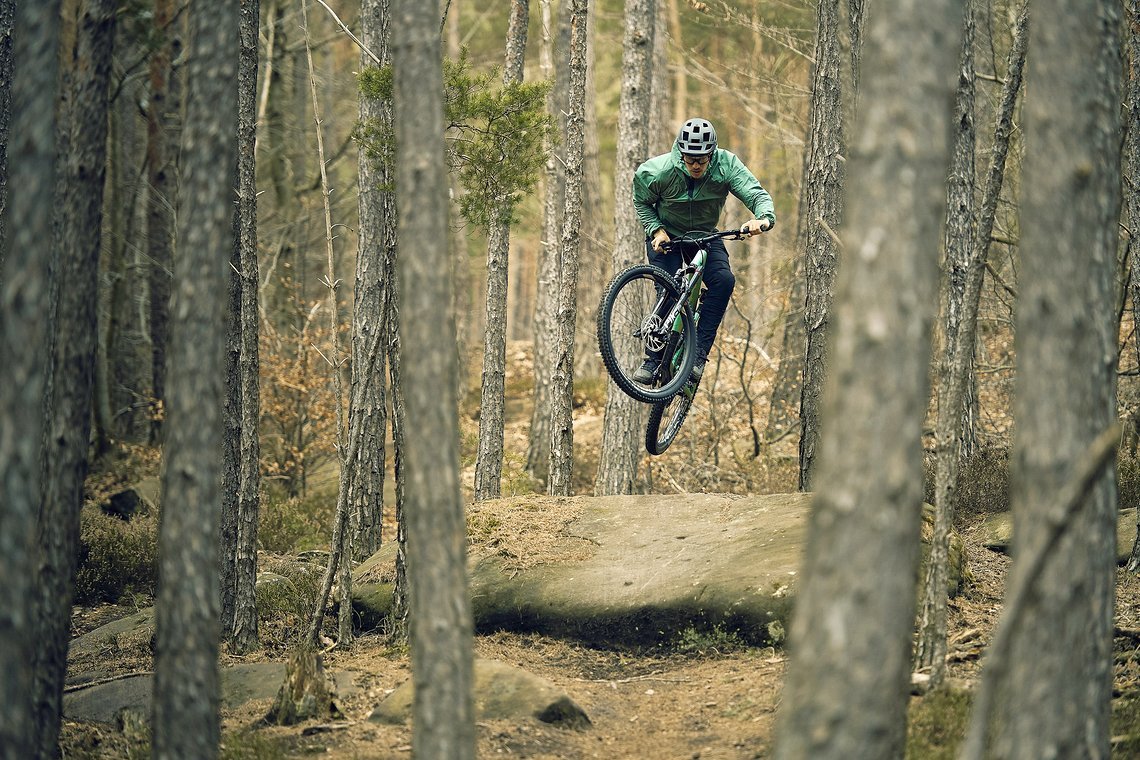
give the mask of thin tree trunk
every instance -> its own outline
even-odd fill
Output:
[[[673,125],[680,125],[690,117],[687,93],[687,77],[688,67],[684,65],[673,66],[675,79],[672,91],[674,107],[672,121]],[[668,22],[669,36],[678,50],[685,50],[683,39],[683,32],[678,5],[678,0],[668,0]]]
[[[149,64],[150,87],[147,114],[147,173],[148,177],[147,246],[150,298],[149,332],[152,360],[152,400],[160,405],[165,396],[165,375],[166,353],[168,339],[174,216],[174,176],[167,122],[176,111],[168,100],[168,85],[172,75],[173,28],[171,22],[171,0],[154,0],[154,29],[158,42]],[[151,422],[151,441],[161,441],[162,414],[153,414]]]
[[[238,213],[236,209],[234,216],[235,243],[230,252],[229,265],[226,270],[227,297],[225,354],[221,483],[220,497],[221,503],[218,528],[219,540],[220,622],[223,642],[229,642],[233,630],[237,591],[236,576],[242,416],[240,370],[241,348],[241,324],[240,320],[242,289],[241,254],[238,244]]]
[[[582,222],[582,238],[578,284],[578,303],[592,311],[600,301],[603,289],[611,275],[610,266],[613,252],[608,249],[609,232],[603,222],[605,193],[602,186],[598,132],[597,93],[595,73],[596,10],[599,0],[589,0],[590,6],[587,35],[587,57],[585,103],[585,127],[583,161]],[[597,345],[596,330],[591,320],[578,320],[576,324],[575,349],[575,374],[579,377],[596,377],[604,373]]]
[[[13,45],[12,32],[15,14],[15,0],[0,0],[0,286],[4,281],[4,262],[8,247],[8,222],[7,218],[8,196],[8,150],[12,112]]]
[[[1010,637],[1008,670],[992,675],[998,685],[996,755],[1009,758],[1109,757],[1113,670],[1114,546],[1118,504],[1113,462],[1101,470],[1070,520],[1060,520],[1051,503],[1116,419],[1116,308],[1114,294],[1120,200],[1120,4],[1114,0],[1043,0],[1034,4],[1025,117],[1026,155],[1021,227],[1024,255],[1021,260],[1015,346],[1018,359],[1011,497],[1015,526],[1011,586],[1029,571],[1034,555],[1044,551],[1044,564]],[[1050,550],[1045,545],[1055,523],[1068,526]],[[1066,197],[1065,211],[1058,219],[1056,198]],[[1057,102],[1076,106],[1058,109]]]
[[[364,440],[354,461],[350,463],[349,499],[354,531],[354,559],[363,560],[379,549],[382,539],[386,461],[387,394],[384,354],[386,342],[371,342],[372,336],[387,333],[389,277],[384,265],[395,244],[396,211],[392,162],[371,156],[361,149],[358,160],[360,176],[358,198],[360,219],[353,320],[352,395],[362,400],[349,408],[349,429],[363,428]],[[380,61],[374,61],[363,53],[361,66],[386,66],[391,64],[391,26],[388,0],[365,0],[361,10],[362,42]],[[374,123],[381,132],[390,132],[392,128],[391,101],[376,101],[361,95],[359,107],[361,120]],[[382,353],[375,357],[363,355],[366,344],[379,349]],[[370,375],[363,375],[364,366],[374,367]]]
[[[491,218],[488,231],[486,324],[484,348],[479,433],[474,492],[477,500],[500,497],[503,448],[505,366],[510,218],[512,204],[509,198],[504,198]],[[506,43],[506,63],[503,76],[504,85],[520,84],[523,80],[529,9],[529,0],[513,0]]]
[[[1126,51],[1126,94],[1124,98],[1124,116],[1123,121],[1126,131],[1122,158],[1124,179],[1122,212],[1123,222],[1128,234],[1127,249],[1130,255],[1126,257],[1131,262],[1131,292],[1134,324],[1140,324],[1140,2],[1125,2]],[[1127,567],[1130,572],[1140,571],[1140,514],[1136,534]]]
[[[564,168],[560,151],[548,143],[544,178],[542,235],[538,256],[537,286],[534,325],[533,371],[535,380],[534,401],[528,441],[527,471],[541,480],[548,480],[551,437],[551,418],[554,364],[553,352],[556,336],[556,299],[558,276],[561,269],[559,239],[561,232],[560,215]],[[548,100],[548,108],[559,125],[559,132],[564,133],[562,126],[562,92],[567,87],[566,72],[554,70],[550,27],[551,21],[550,0],[541,0],[543,37],[540,58],[540,74],[545,79],[554,81]]]
[[[170,339],[168,409],[160,536],[160,579],[156,618],[157,636],[152,747],[156,757],[196,759],[216,757],[220,735],[218,662],[219,620],[217,561],[222,389],[226,270],[234,242],[233,205],[236,174],[238,6],[230,0],[202,1],[190,6],[191,48],[189,59],[182,196],[184,202],[179,218]]]
[[[415,691],[413,757],[469,760],[475,757],[473,686],[472,617],[466,570],[465,525],[459,478],[457,398],[451,278],[447,275],[447,204],[444,156],[440,41],[436,7],[413,0],[398,0],[394,20],[401,32],[393,44],[400,241],[414,241],[417,255],[400,258],[401,345],[409,347],[402,370],[408,422],[415,434],[407,435],[407,481],[411,647]]]
[[[800,406],[800,490],[811,490],[820,436],[820,415],[827,369],[826,344],[830,325],[838,252],[833,235],[838,231],[842,215],[842,196],[844,185],[846,140],[844,132],[839,0],[819,0],[818,25],[811,93],[809,139],[804,164],[803,195],[797,249],[802,251],[805,282],[805,304],[804,316],[806,344]]]
[[[914,615],[922,493],[921,432],[928,398],[929,342],[938,283],[937,246],[947,164],[952,77],[962,20],[961,2],[925,0],[896,4],[891,13],[873,14],[867,32],[861,102],[850,158],[849,219],[858,220],[843,237],[847,250],[858,251],[840,271],[831,372],[828,384],[819,470],[797,605],[788,644],[791,657],[782,703],[776,758],[903,757],[905,748],[909,664]]]
[[[340,326],[337,284],[334,267],[333,230],[330,201],[331,188],[328,178],[324,137],[307,10],[308,0],[302,0],[302,21],[312,109],[315,125],[317,152],[323,203],[327,269],[324,282],[329,292],[330,363],[331,367],[336,420],[336,436],[340,475],[337,504],[329,562],[322,583],[323,593],[317,607],[322,607],[335,576],[339,584],[338,647],[350,646],[353,636],[351,621],[351,558],[348,493],[349,475],[348,438],[345,421],[339,331]],[[319,633],[320,611],[314,618],[315,625],[310,641],[315,644]]]
[[[393,248],[385,263],[385,267],[389,281],[388,332],[385,336],[392,401],[393,475],[395,486],[397,544],[393,590],[393,621],[399,638],[406,635],[410,593],[407,570],[407,519],[406,500],[407,470],[405,463],[407,419],[402,382],[401,340],[399,335],[400,313],[400,284],[397,276],[398,249]]]
[[[959,62],[954,126],[955,138],[947,186],[946,225],[943,237],[943,279],[940,297],[942,343],[939,370],[936,445],[936,479],[938,483],[956,481],[960,452],[958,441],[962,425],[962,415],[953,413],[949,392],[954,358],[960,335],[964,273],[970,259],[970,246],[973,240],[975,183],[975,154],[976,132],[974,120],[975,76],[973,47],[975,26],[973,0],[965,0],[962,46]],[[942,487],[936,484],[934,530],[926,571],[915,661],[915,668],[929,670],[931,687],[940,687],[945,673],[947,622],[947,584],[949,573],[949,538],[953,520],[954,500],[943,498]]]
[[[235,236],[238,253],[238,270],[232,274],[240,279],[240,297],[237,310],[230,318],[239,325],[240,345],[238,378],[241,410],[239,444],[237,524],[234,576],[235,590],[232,629],[222,629],[235,653],[244,654],[258,648],[258,621],[256,604],[257,536],[260,501],[260,445],[258,431],[260,416],[259,370],[259,321],[257,240],[256,135],[255,115],[257,83],[259,24],[259,0],[241,0],[240,8],[238,92],[238,186]]]
[[[95,331],[108,117],[108,98],[115,19],[115,4],[109,0],[92,0],[84,4],[77,37],[69,123],[70,139],[62,175],[58,234],[59,272],[66,273],[66,287],[58,287],[55,348],[52,352],[54,387],[50,397],[42,503],[38,522],[39,556],[39,602],[34,694],[35,699],[35,756],[48,758],[57,756],[68,646],[71,635],[71,606],[79,538],[79,517],[86,474],[97,336]]]
[[[569,100],[565,131],[566,195],[562,223],[559,273],[557,287],[557,337],[554,348],[554,373],[552,378],[550,471],[548,481],[548,492],[552,495],[570,495],[573,459],[572,397],[573,387],[573,355],[576,318],[582,200],[586,58],[586,43],[588,0],[571,0],[571,31],[568,96]]]
[[[630,0],[625,7],[621,92],[618,121],[618,142],[615,173],[616,198],[614,227],[613,270],[617,272],[644,259],[644,233],[633,206],[630,190],[633,174],[648,152],[652,83],[652,69],[657,21],[657,0]],[[637,479],[646,406],[630,398],[611,381],[607,385],[607,396],[599,463],[594,485],[594,495],[627,494],[633,492]],[[630,345],[618,349],[627,352],[639,352],[640,346]]]
[[[986,259],[1003,178],[1017,96],[1020,89],[1028,39],[1028,3],[1024,3],[1018,15],[995,125],[993,148],[976,229],[963,202],[972,204],[973,191],[962,187],[953,200],[957,213],[948,217],[946,265],[947,279],[945,334],[940,379],[936,443],[935,524],[925,582],[916,665],[931,668],[931,684],[937,686],[945,673],[949,536],[953,522],[962,449],[961,440],[965,429],[966,393],[972,379],[979,304]],[[959,85],[959,120],[964,119],[962,87],[967,73],[973,80],[973,67],[962,63]],[[955,163],[955,177],[963,177],[969,170]],[[972,38],[971,19],[966,19],[967,38]],[[959,244],[963,236],[969,241],[967,246]]]

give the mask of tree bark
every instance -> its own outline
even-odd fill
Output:
[[[811,93],[809,137],[804,162],[804,175],[797,249],[802,252],[805,282],[804,334],[806,339],[800,409],[800,490],[811,490],[820,436],[820,417],[827,366],[826,352],[838,258],[837,246],[833,236],[839,229],[842,213],[845,144],[839,13],[839,0],[820,0]],[[785,360],[794,355],[785,350]]]
[[[474,490],[477,501],[500,497],[503,454],[504,400],[510,218],[512,203],[505,197],[492,217],[488,231],[486,317],[478,445]],[[504,86],[523,82],[525,52],[529,17],[529,0],[513,0],[506,43],[506,63],[503,76]]]
[[[11,106],[13,70],[13,47],[12,32],[15,14],[15,0],[0,0],[0,285],[3,284],[4,262],[8,247],[8,222],[7,218],[8,196],[8,150],[12,112]]]
[[[49,255],[43,242],[52,240],[53,195],[55,184],[55,112],[58,84],[59,1],[52,0],[39,3],[20,3],[15,10],[12,57],[20,62],[11,79],[12,113],[8,163],[10,187],[19,188],[7,204],[12,218],[21,220],[5,243],[0,281],[0,412],[4,424],[0,434],[0,575],[6,580],[0,587],[0,693],[6,708],[0,712],[0,759],[19,760],[33,756],[32,668],[35,636],[34,572],[35,524],[41,493],[41,447],[45,437],[41,404],[47,370],[42,346],[48,345],[49,305]]]
[[[955,509],[959,467],[964,448],[963,439],[967,426],[968,409],[967,400],[972,381],[980,296],[988,250],[1003,179],[1017,96],[1020,89],[1028,39],[1028,3],[1019,10],[998,109],[990,163],[976,227],[963,206],[965,187],[954,193],[954,179],[973,171],[957,164],[951,179],[952,207],[959,210],[948,217],[947,232],[944,346],[941,361],[936,441],[935,523],[925,580],[916,665],[931,668],[932,686],[941,682],[945,669],[948,562],[949,540]],[[961,107],[963,80],[968,71],[960,69],[959,102]],[[960,245],[960,236],[968,236],[968,245]],[[964,111],[959,108],[959,127]],[[971,65],[969,78],[974,79]]]
[[[169,359],[168,417],[160,533],[160,580],[157,604],[153,737],[156,758],[209,758],[217,755],[220,735],[218,658],[219,628],[217,557],[222,388],[226,270],[234,241],[233,208],[236,173],[238,6],[230,0],[201,1],[190,7],[191,47],[188,66],[183,185],[174,281]]]
[[[71,606],[79,538],[79,518],[87,469],[97,337],[95,331],[108,117],[108,98],[115,20],[115,4],[109,0],[91,0],[84,4],[74,54],[74,74],[71,84],[68,153],[60,155],[63,162],[58,233],[59,273],[66,273],[66,287],[58,287],[53,383],[48,410],[43,496],[38,523],[39,554],[38,577],[40,581],[34,694],[35,714],[35,755],[43,758],[57,757],[68,646],[71,635]]]
[[[472,617],[466,572],[465,525],[459,478],[457,398],[451,280],[447,263],[447,205],[443,135],[442,80],[438,12],[434,5],[411,0],[397,0],[394,20],[401,32],[394,45],[399,240],[416,244],[416,255],[399,259],[401,304],[400,340],[408,349],[402,369],[407,418],[414,433],[406,437],[411,647],[415,691],[413,757],[469,760],[475,756],[473,688]]]
[[[994,675],[998,684],[996,754],[1007,758],[1108,757],[1112,669],[1115,525],[1117,516],[1115,469],[1110,463],[1095,480],[1057,542],[1047,551],[1045,541],[1058,518],[1052,503],[1098,438],[1115,420],[1116,321],[1113,284],[1120,203],[1120,4],[1112,0],[1047,0],[1035,4],[1027,78],[1032,88],[1025,106],[1026,154],[1021,226],[1024,255],[1021,260],[1015,346],[1018,359],[1011,497],[1015,524],[1011,585],[1028,570],[1035,554],[1046,552],[1039,576],[1011,634],[1008,671]],[[1065,212],[1058,218],[1056,199],[1065,198]],[[1057,102],[1073,105],[1059,110]]]
[[[543,192],[543,216],[542,237],[538,254],[537,285],[534,325],[533,371],[535,380],[534,401],[528,442],[527,471],[541,480],[549,480],[549,458],[551,442],[551,419],[554,365],[553,348],[556,339],[557,283],[561,268],[559,239],[561,234],[560,212],[563,204],[564,164],[557,146],[548,143]],[[566,89],[569,85],[567,71],[554,69],[550,31],[551,17],[549,0],[541,0],[543,33],[540,69],[541,77],[554,82],[548,100],[548,107],[558,124],[559,134],[566,134],[562,118]],[[564,3],[560,7],[569,10],[569,3]]]
[[[592,310],[601,299],[602,290],[612,274],[610,268],[612,254],[602,242],[608,239],[608,231],[604,223],[605,192],[602,185],[598,128],[596,69],[596,16],[597,0],[590,0],[590,12],[588,17],[585,98],[582,205],[583,209],[582,238],[578,284],[578,303]],[[590,320],[577,320],[576,325],[575,348],[575,374],[579,377],[596,377],[604,374],[597,342],[595,327]]]
[[[856,253],[840,271],[831,372],[826,391],[818,478],[795,616],[789,638],[790,663],[781,711],[776,758],[900,757],[904,755],[909,666],[916,586],[922,490],[921,432],[928,399],[929,343],[938,280],[937,247],[947,158],[952,78],[962,19],[960,2],[911,1],[894,5],[891,13],[873,14],[866,32],[861,102],[850,158],[849,218],[859,220],[844,235],[845,248]]]
[[[1134,323],[1140,324],[1140,2],[1125,2],[1125,17],[1126,75],[1123,124],[1126,130],[1122,157],[1124,182],[1122,204],[1122,213],[1128,237],[1126,246],[1130,255],[1126,257],[1131,263],[1130,291],[1132,299]],[[1127,567],[1130,572],[1140,571],[1140,516],[1138,516],[1137,532]]]
[[[551,443],[548,493],[552,495],[570,495],[573,455],[572,401],[573,389],[573,356],[577,301],[582,194],[586,58],[586,41],[588,0],[571,0],[571,30],[569,76],[569,106],[566,117],[565,150],[565,206],[563,212],[556,314],[557,336],[554,347],[550,426]]]
[[[236,549],[234,575],[235,591],[232,630],[224,629],[234,653],[245,654],[258,648],[258,619],[256,606],[257,538],[260,504],[260,444],[258,432],[260,416],[259,371],[259,272],[257,254],[256,116],[259,22],[259,0],[240,0],[237,140],[238,168],[236,227],[235,231],[239,267],[232,275],[240,277],[240,297],[237,310],[230,318],[239,324],[240,345],[238,377],[241,409],[239,447]]]
[[[947,585],[949,573],[949,541],[954,509],[952,490],[944,494],[941,485],[956,483],[960,451],[959,439],[963,424],[961,414],[956,412],[962,398],[951,399],[953,362],[960,336],[964,276],[970,257],[970,246],[973,240],[976,132],[974,123],[975,75],[973,50],[975,25],[972,0],[965,0],[961,54],[959,60],[954,126],[955,137],[947,186],[943,281],[940,300],[942,341],[939,371],[936,447],[936,477],[934,530],[924,584],[915,663],[916,669],[929,669],[932,687],[940,686],[945,674],[947,623]]]
[[[657,0],[630,0],[625,7],[621,92],[618,121],[618,142],[615,173],[616,198],[614,227],[613,270],[617,272],[644,259],[644,232],[634,210],[630,189],[634,171],[648,153],[652,82],[652,68],[657,20]],[[641,452],[646,406],[629,397],[611,381],[607,385],[607,396],[599,463],[594,485],[594,495],[628,494],[634,492]],[[636,353],[640,348],[631,337],[631,344],[618,349]]]
[[[167,122],[178,112],[168,99],[172,70],[174,33],[171,16],[171,0],[154,0],[154,30],[158,41],[149,64],[149,104],[147,110],[147,174],[148,180],[147,245],[150,297],[149,327],[152,362],[152,378],[151,395],[154,403],[161,405],[165,395],[165,369],[168,338],[175,198],[175,181],[170,138]],[[154,442],[161,441],[162,414],[153,414],[151,422],[151,437]]]
[[[361,428],[363,440],[355,461],[350,463],[349,500],[354,531],[354,559],[363,560],[379,549],[382,539],[386,453],[387,397],[385,351],[387,343],[372,340],[374,336],[386,334],[389,291],[385,263],[395,245],[396,212],[392,162],[371,156],[362,149],[358,155],[359,177],[359,248],[357,256],[353,318],[351,395],[361,399],[349,409],[349,430]],[[391,28],[389,0],[364,0],[361,11],[361,38],[364,46],[379,58],[378,64],[364,53],[361,58],[361,66],[391,66]],[[360,119],[373,123],[384,133],[392,130],[391,101],[380,101],[361,96],[359,105]],[[380,355],[368,356],[364,348],[373,345]],[[371,367],[371,373],[364,374],[364,367]]]

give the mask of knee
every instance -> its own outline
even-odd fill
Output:
[[[731,295],[735,287],[736,279],[731,270],[727,269],[723,269],[712,274],[711,278],[706,271],[705,281],[706,285],[711,291],[724,294],[726,297]]]

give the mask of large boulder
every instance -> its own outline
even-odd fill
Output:
[[[589,497],[522,497],[471,504],[468,516],[472,534],[470,580],[475,625],[482,632],[504,629],[541,632],[596,643],[652,643],[670,640],[686,629],[729,629],[751,644],[780,644],[789,621],[810,508],[810,493],[745,496],[714,494]],[[394,543],[389,543],[355,570],[353,605],[358,619],[377,626],[390,609]],[[951,594],[958,590],[964,574],[964,551],[955,536],[951,548]]]
[[[991,515],[984,520],[980,528],[983,545],[992,550],[1007,554],[1011,552],[1014,524],[1012,512],[1006,511]],[[1116,542],[1116,564],[1123,564],[1129,559],[1134,541],[1137,535],[1137,508],[1127,508],[1119,511],[1117,519]]]

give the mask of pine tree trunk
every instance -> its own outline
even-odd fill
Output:
[[[35,526],[41,495],[41,447],[45,437],[41,405],[47,370],[43,346],[48,345],[49,305],[49,251],[43,243],[51,240],[55,181],[55,112],[58,82],[59,1],[21,4],[14,10],[13,57],[19,63],[11,81],[12,115],[8,157],[9,187],[19,188],[7,204],[11,218],[21,220],[6,243],[0,275],[0,399],[0,419],[4,420],[4,434],[0,436],[0,574],[5,580],[0,589],[0,694],[6,708],[0,711],[0,758],[16,760],[34,756],[32,691],[35,632]]]
[[[0,255],[0,363],[0,419],[5,420],[0,442],[0,573],[5,580],[0,595],[0,695],[7,708],[0,712],[0,757],[13,760],[35,756],[34,660],[36,636],[36,522],[42,495],[41,447],[46,440],[42,403],[49,369],[43,347],[49,345],[51,248],[43,243],[52,240],[56,143],[55,113],[58,81],[59,2],[27,3],[5,9],[11,35],[12,57],[20,62],[5,83],[11,97],[11,126],[7,169],[11,173],[9,187],[20,188],[7,205],[12,218],[19,220]]]
[[[258,648],[258,619],[256,606],[257,536],[260,505],[260,445],[258,431],[260,416],[259,370],[259,270],[257,256],[257,191],[255,177],[256,111],[259,23],[259,0],[241,0],[238,84],[238,193],[236,219],[236,247],[239,252],[237,273],[240,277],[240,297],[237,311],[230,318],[239,324],[240,346],[238,375],[241,413],[239,443],[237,524],[234,576],[235,590],[232,629],[222,629],[235,653],[244,654]]]
[[[928,399],[929,348],[938,282],[937,251],[947,161],[952,80],[962,18],[961,2],[928,0],[895,5],[891,13],[873,14],[867,32],[861,100],[849,162],[851,180],[846,200],[852,225],[843,238],[848,251],[858,251],[839,272],[836,323],[824,423],[818,477],[796,610],[787,645],[791,656],[781,709],[776,758],[903,757],[905,749],[909,665],[914,616],[922,492],[921,432]]]
[[[926,571],[915,661],[916,669],[929,669],[931,687],[939,687],[945,674],[947,626],[947,585],[949,574],[949,540],[953,522],[953,487],[956,483],[960,452],[959,439],[962,427],[961,397],[951,398],[953,364],[961,334],[961,314],[966,271],[970,259],[974,225],[975,155],[974,97],[975,93],[973,0],[966,0],[954,120],[955,138],[947,187],[941,315],[942,339],[939,373],[936,445],[936,479],[934,531]],[[944,491],[943,484],[951,488]]]
[[[973,190],[961,187],[954,193],[954,177],[964,177],[968,169],[954,165],[949,202],[957,212],[948,217],[944,340],[936,428],[935,524],[925,584],[916,664],[920,667],[931,667],[932,685],[941,681],[945,666],[949,536],[953,523],[960,460],[964,457],[964,439],[969,411],[968,394],[973,384],[973,368],[981,287],[1013,123],[1014,109],[1021,84],[1028,39],[1028,3],[1019,11],[999,105],[989,168],[977,219],[963,203],[973,204]],[[964,63],[959,80],[959,126],[964,125],[961,104],[966,68]],[[974,33],[967,18],[967,38]],[[960,236],[966,236],[968,244],[962,246]]]
[[[387,333],[388,277],[384,269],[389,252],[395,245],[395,203],[392,163],[370,156],[362,149],[359,154],[360,189],[358,198],[360,226],[353,317],[351,398],[360,400],[349,409],[350,435],[359,426],[363,438],[356,460],[350,463],[349,500],[354,532],[354,559],[363,560],[379,549],[382,539],[386,453],[387,402],[385,342],[374,339]],[[366,0],[361,11],[362,43],[380,59],[378,64],[365,54],[361,57],[361,66],[391,65],[389,0]],[[391,103],[373,100],[362,96],[359,103],[360,119],[373,122],[382,132],[392,129]],[[378,355],[367,356],[366,346],[373,346]]]
[[[8,227],[7,218],[8,196],[8,159],[10,127],[12,115],[11,110],[13,67],[13,48],[12,31],[15,13],[15,0],[0,0],[0,285],[3,284],[4,262],[8,247]]]
[[[832,236],[838,232],[842,214],[842,195],[844,186],[846,141],[844,130],[839,11],[840,0],[821,0],[818,9],[818,23],[811,93],[809,137],[804,163],[803,194],[797,248],[802,251],[805,285],[804,321],[806,342],[800,408],[800,490],[811,490],[820,436],[820,417],[827,366],[826,343],[830,324],[838,257],[837,243]],[[794,356],[785,349],[785,360]]]
[[[92,0],[84,5],[77,36],[69,109],[70,150],[63,157],[58,225],[59,273],[66,273],[66,286],[58,288],[53,383],[49,413],[42,502],[39,520],[39,591],[37,645],[35,664],[35,756],[56,757],[62,711],[62,698],[71,628],[71,606],[79,538],[79,517],[86,474],[96,347],[96,316],[108,115],[108,98],[115,20],[115,4],[109,0]]]
[[[476,500],[498,498],[501,493],[501,477],[503,457],[505,370],[510,218],[511,204],[509,199],[504,199],[499,208],[492,216],[488,232],[486,315],[486,329],[484,347],[478,447],[474,490]],[[523,79],[529,8],[528,0],[513,0],[506,44],[506,63],[503,77],[504,85],[520,84]]]
[[[566,117],[565,150],[565,206],[563,212],[556,314],[557,336],[554,347],[550,426],[551,443],[548,493],[552,495],[569,495],[571,491],[573,456],[572,400],[573,392],[573,355],[576,315],[581,226],[584,134],[586,55],[588,0],[572,0],[569,75],[569,106]]]
[[[1037,579],[1011,630],[1008,671],[992,674],[998,685],[996,754],[1008,758],[1109,757],[1112,688],[1115,527],[1118,507],[1112,459],[1091,483],[1055,543],[1048,542],[1058,516],[1056,500],[1101,436],[1116,421],[1116,322],[1114,289],[1120,204],[1120,4],[1114,0],[1045,0],[1035,3],[1026,80],[1031,84],[1025,106],[1026,153],[1022,197],[1022,247],[1015,345],[1018,361],[1011,497],[1015,526],[1010,586],[1027,576]],[[1037,554],[1044,560],[1036,576],[1028,575]],[[1056,199],[1066,198],[1064,213],[1058,219]],[[1057,102],[1081,105],[1058,110]]]
[[[548,154],[544,175],[542,237],[538,256],[536,301],[534,323],[533,371],[535,380],[534,402],[528,440],[527,471],[540,480],[547,481],[549,477],[549,464],[554,364],[553,351],[556,338],[557,285],[560,269],[560,248],[562,197],[564,182],[563,147],[547,144]],[[543,27],[540,76],[554,82],[548,99],[548,109],[557,121],[559,134],[566,134],[561,117],[569,75],[564,69],[555,70],[553,63],[553,44],[550,38],[550,0],[541,0]],[[561,7],[568,10],[570,3],[563,3]]]
[[[402,369],[407,418],[414,434],[407,435],[407,482],[411,645],[413,678],[415,688],[413,757],[469,760],[475,756],[473,685],[472,619],[466,572],[465,525],[459,478],[457,398],[451,280],[447,273],[447,205],[443,138],[442,81],[438,12],[434,5],[411,0],[398,0],[394,20],[401,32],[393,44],[400,241],[416,246],[416,255],[400,258],[401,345],[408,347]]]
[[[170,136],[167,123],[177,112],[168,98],[172,70],[173,30],[171,18],[171,0],[154,0],[154,28],[158,42],[149,64],[150,87],[147,114],[147,173],[149,190],[147,213],[147,254],[149,259],[150,319],[149,327],[152,361],[152,399],[160,405],[165,395],[165,370],[169,323],[174,214],[175,203],[174,192],[175,186]],[[155,414],[151,422],[151,439],[156,442],[161,441],[162,415]]]
[[[623,43],[622,81],[618,123],[618,141],[616,165],[615,245],[613,251],[613,270],[617,272],[645,259],[644,233],[633,206],[631,192],[633,172],[648,153],[649,127],[651,112],[652,68],[657,20],[657,0],[632,0],[625,5],[625,27]],[[646,406],[630,398],[611,381],[608,385],[599,464],[594,486],[595,495],[628,494],[634,491],[641,451]],[[631,344],[618,349],[630,353],[641,351],[632,339]]]
[[[1122,160],[1124,177],[1140,178],[1140,2],[1125,3],[1126,76],[1123,121],[1126,131]],[[1140,179],[1124,183],[1122,213],[1124,226],[1129,231],[1127,244],[1131,265],[1130,290],[1132,299],[1134,323],[1140,324]],[[1137,572],[1140,568],[1140,516],[1139,514],[1137,532],[1127,567],[1130,572]]]
[[[162,493],[163,514],[160,530],[160,580],[157,604],[153,736],[154,754],[166,758],[209,758],[217,755],[220,734],[218,662],[219,625],[217,560],[221,422],[224,333],[226,253],[234,248],[233,191],[236,180],[238,6],[230,0],[201,1],[190,7],[191,49],[188,61],[184,167],[172,305],[166,446]]]
[[[595,68],[596,12],[597,0],[591,0],[587,34],[587,68],[585,98],[585,125],[583,164],[583,224],[578,285],[578,302],[592,314],[601,298],[603,289],[611,276],[612,251],[603,242],[609,239],[608,230],[603,222],[604,195],[601,176]],[[577,320],[576,325],[575,348],[575,375],[579,377],[596,377],[604,373],[597,345],[596,330],[592,320]]]

